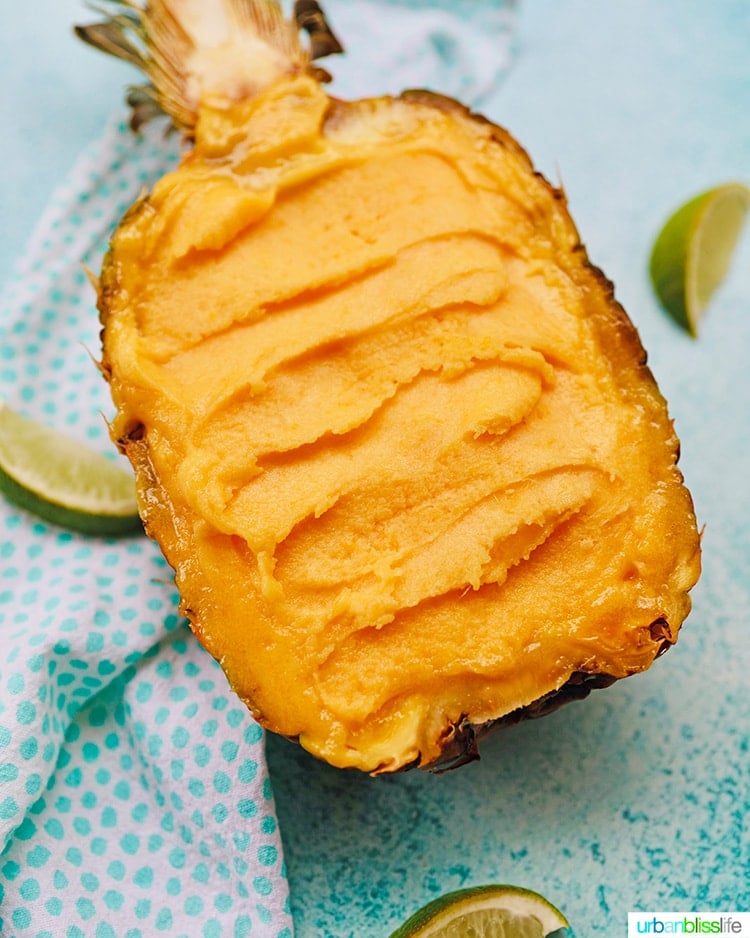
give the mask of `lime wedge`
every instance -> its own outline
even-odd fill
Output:
[[[508,885],[487,885],[464,889],[446,894],[422,907],[392,934],[390,938],[554,938],[572,935],[569,924],[561,912],[539,894],[519,887]]]
[[[0,400],[0,491],[12,502],[54,524],[88,534],[103,535],[123,534],[138,530],[141,526],[137,511],[133,476],[99,453],[93,451],[59,432],[20,415]]]
[[[678,209],[667,221],[655,241],[650,260],[650,275],[656,293],[663,306],[682,327],[695,337],[701,319],[711,297],[726,275],[750,205],[750,186],[733,182],[721,185],[695,197]]]

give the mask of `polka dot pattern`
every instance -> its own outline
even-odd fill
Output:
[[[170,571],[156,547],[144,537],[116,540],[88,538],[44,524],[0,499],[0,752],[0,934],[32,938],[137,938],[141,936],[269,936],[291,938],[292,926],[281,846],[260,728],[229,688],[219,667],[199,646],[179,615]],[[0,298],[0,395],[18,410],[57,427],[115,458],[102,416],[111,410],[106,387],[90,358],[97,350],[99,325],[92,291],[81,264],[98,270],[112,225],[141,191],[177,161],[176,145],[165,143],[160,127],[134,138],[120,122],[110,128],[96,149],[83,157],[44,215],[17,277]]]

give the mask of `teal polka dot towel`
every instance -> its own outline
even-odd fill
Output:
[[[282,853],[260,728],[228,687],[222,671],[199,646],[178,614],[171,573],[155,546],[143,536],[111,541],[81,536],[43,523],[0,499],[0,932],[6,938],[136,938],[140,936],[288,936],[293,934]],[[0,298],[0,395],[15,408],[119,459],[108,440],[103,414],[112,413],[107,390],[90,357],[97,354],[99,324],[84,264],[97,271],[113,223],[135,198],[176,160],[176,144],[165,143],[160,127],[136,139],[119,123],[111,127],[94,152],[82,158],[41,221],[17,278]]]

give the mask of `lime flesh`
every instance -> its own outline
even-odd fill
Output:
[[[572,937],[567,921],[560,911],[539,894],[520,887],[507,885],[489,885],[468,888],[449,893],[429,903],[420,909],[392,934],[390,938],[554,938]]]
[[[708,303],[726,275],[750,205],[750,188],[742,183],[726,183],[700,194],[683,205],[668,219],[655,241],[650,260],[650,273],[653,286],[661,303],[679,325],[695,336]]]
[[[12,502],[54,524],[84,533],[98,535],[118,535],[133,532],[142,527],[137,510],[133,476],[107,458],[59,432],[18,414],[0,401],[0,491]]]

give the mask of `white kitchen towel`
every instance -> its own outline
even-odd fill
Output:
[[[333,56],[320,62],[335,76],[331,91],[344,97],[378,96],[385,93],[396,94],[407,88],[424,88],[456,97],[468,105],[478,107],[497,87],[513,58],[517,0],[323,0],[322,4],[332,27],[346,49],[345,56]]]

